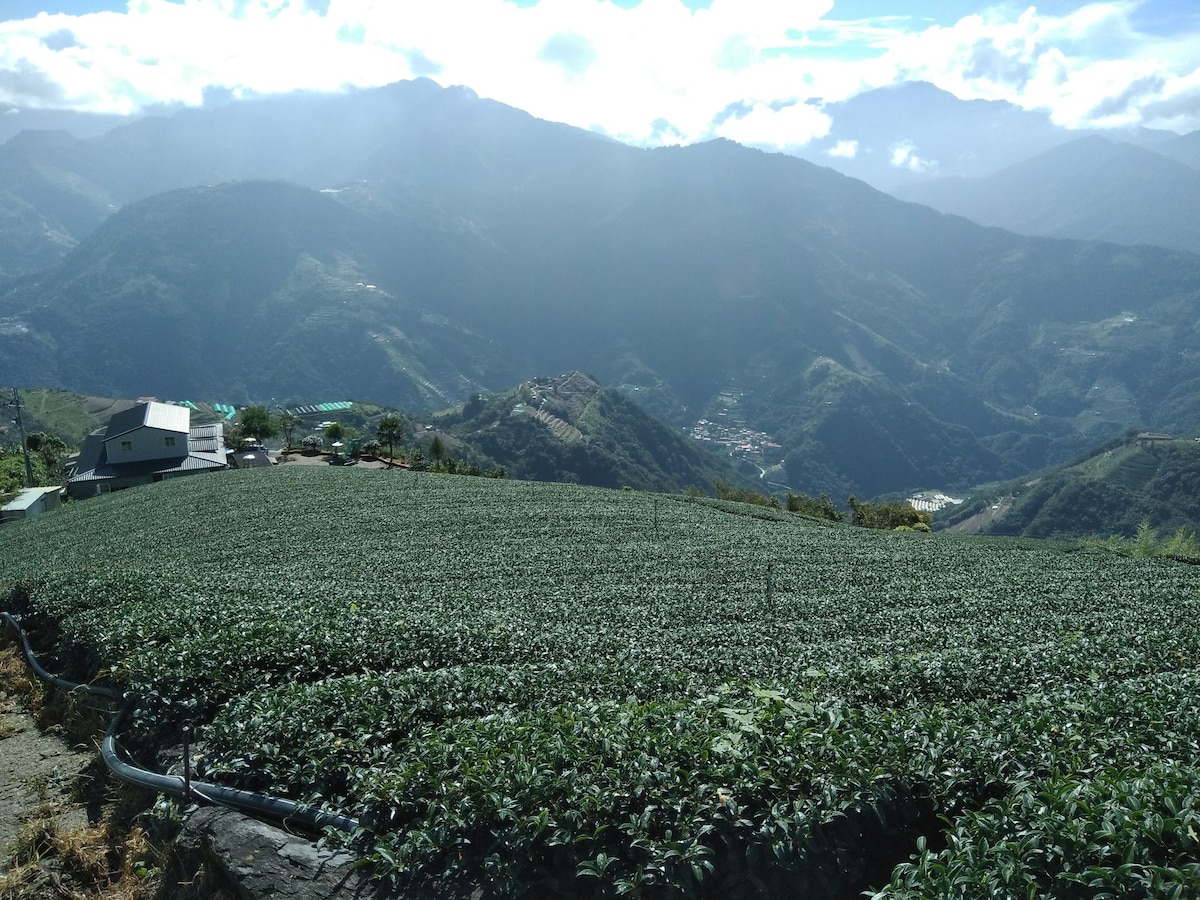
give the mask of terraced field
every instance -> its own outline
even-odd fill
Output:
[[[188,721],[203,727],[205,778],[308,800],[362,817],[360,833],[345,837],[380,877],[400,885],[483,884],[493,896],[851,896],[868,889],[889,897],[1170,895],[1200,892],[1200,715],[1200,572],[1188,565],[1057,545],[866,531],[738,504],[619,491],[399,472],[283,468],[182,479],[82,503],[0,531],[0,579],[7,609],[19,613],[76,678],[114,678],[144,696],[127,742],[148,759]]]

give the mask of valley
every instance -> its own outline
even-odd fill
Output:
[[[216,891],[178,834],[194,817],[190,779],[286,808],[335,817],[319,848],[298,837],[296,853],[348,859],[381,897],[922,898],[974,891],[981,896],[1196,895],[1200,498],[1200,274],[1195,137],[1133,127],[1075,134],[1041,110],[957,97],[920,82],[773,112],[831,117],[804,151],[768,152],[722,138],[645,147],[543,119],[460,87],[417,77],[379,87],[242,96],[81,131],[0,131],[0,493],[26,480],[11,408],[19,404],[37,483],[87,476],[97,494],[0,527],[0,604],[56,673],[125,698],[103,729],[67,701],[67,724],[102,732],[143,772],[186,771],[179,799],[148,798],[104,782],[116,803],[90,812],[91,891],[142,897],[201,896]],[[72,831],[34,817],[15,835],[0,893],[48,885],[82,858]],[[211,457],[203,474],[190,455],[195,422]],[[720,115],[749,126],[753,105],[739,100]],[[155,440],[143,481],[131,455]],[[252,448],[234,470],[222,441]],[[67,455],[88,442],[91,468]]]
[[[218,398],[231,409],[291,397],[343,397],[425,418],[553,372],[588,371],[673,430],[722,447],[744,474],[772,490],[880,497],[936,488],[953,494],[1050,469],[1130,428],[1187,434],[1200,424],[1200,335],[1190,312],[1200,300],[1200,257],[1174,248],[1033,237],[986,227],[894,198],[821,165],[720,140],[684,147],[636,148],[533,117],[465,90],[419,79],[345,94],[269,98],[128,125],[85,139],[26,135],[0,148],[29,178],[6,188],[72,236],[55,257],[0,283],[0,383],[130,397]],[[549,426],[586,449],[585,432],[568,416],[530,407]],[[299,154],[277,138],[282,125],[311,151]],[[532,465],[544,478],[566,476],[571,466]],[[1063,153],[1106,151],[1098,137]],[[170,167],[158,162],[165,146],[175,148]],[[687,473],[653,483],[683,486]]]

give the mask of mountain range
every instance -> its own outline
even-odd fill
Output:
[[[895,189],[894,195],[984,223],[1024,234],[1108,241],[1127,244],[1150,244],[1200,252],[1200,170],[1163,154],[1127,143],[1117,143],[1097,135],[1071,141],[985,177],[961,179],[935,179]]]
[[[906,82],[861,93],[851,98],[821,106],[831,123],[828,134],[795,151],[798,155],[865,181],[888,192],[935,178],[981,178],[1085,136],[1101,136],[1165,154],[1182,153],[1180,161],[1194,163],[1196,155],[1172,132],[1143,128],[1132,128],[1084,131],[1061,128],[1044,111],[1026,110],[1008,102],[996,100],[963,100],[926,82]]]
[[[1023,236],[901,200],[823,166],[722,141],[649,150],[626,146],[425,80],[336,96],[294,95],[140,120],[86,140],[47,131],[19,134],[0,148],[0,211],[8,223],[0,247],[0,383],[60,387],[92,394],[261,402],[282,395],[350,396],[408,409],[439,409],[553,373],[587,370],[678,430],[706,421],[763,436],[760,467],[776,484],[811,493],[871,495],[936,485],[950,488],[1009,478],[1063,460],[1127,427],[1187,432],[1200,428],[1200,341],[1194,309],[1200,294],[1200,256],[1167,247]]]

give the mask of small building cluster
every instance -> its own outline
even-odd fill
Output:
[[[782,445],[771,440],[766,433],[756,431],[739,424],[724,424],[700,418],[693,426],[689,435],[696,440],[715,443],[729,447],[732,452],[745,456],[760,456],[767,451],[779,451]]]

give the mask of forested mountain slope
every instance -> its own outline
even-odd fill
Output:
[[[838,495],[981,483],[1052,464],[1126,427],[1187,431],[1200,422],[1200,393],[1190,362],[1200,351],[1193,308],[1200,295],[1200,257],[1168,250],[1021,237],[897,200],[829,169],[720,141],[683,148],[634,149],[427,81],[334,98],[307,99],[318,115],[285,117],[286,103],[139,123],[109,134],[131,161],[199,136],[204,121],[222,141],[220,173],[266,175],[270,154],[251,151],[256,120],[288,137],[276,174],[312,185],[238,181],[155,194],[106,219],[55,267],[11,284],[0,296],[0,380],[121,395],[222,396],[237,401],[329,392],[407,408],[444,408],[480,391],[502,390],[538,374],[586,370],[676,428],[720,415],[780,446],[763,464],[794,489]],[[107,169],[91,155],[96,181],[129,190],[130,166]],[[326,138],[300,147],[318,119],[326,123]],[[163,161],[145,183],[167,183]]]

